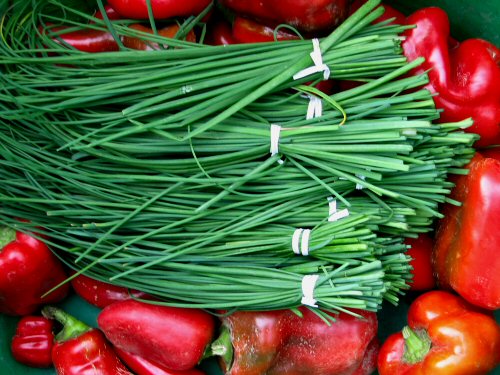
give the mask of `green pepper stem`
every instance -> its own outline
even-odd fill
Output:
[[[57,334],[55,338],[57,342],[64,342],[77,337],[92,329],[92,328],[60,309],[55,307],[49,306],[45,306],[42,310],[42,315],[47,318],[55,320],[62,324],[63,326],[62,330]]]
[[[232,344],[230,331],[227,326],[223,326],[220,333],[219,337],[213,341],[210,347],[211,348],[211,352],[213,356],[220,356],[224,362],[227,369],[231,366],[233,359],[234,352]]]
[[[422,361],[430,350],[431,346],[431,341],[426,331],[422,330],[414,331],[409,326],[405,326],[402,331],[402,334],[405,341],[405,349],[403,357],[404,361],[410,364],[414,364]]]
[[[14,240],[15,240],[16,236],[16,232],[12,228],[6,227],[0,227],[0,252],[2,251],[3,247]]]

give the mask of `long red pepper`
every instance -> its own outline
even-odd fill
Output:
[[[52,349],[54,344],[53,321],[41,316],[24,316],[18,323],[15,334],[11,343],[11,351],[15,360],[30,367],[36,367],[43,368],[52,366]]]

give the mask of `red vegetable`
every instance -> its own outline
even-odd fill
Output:
[[[401,332],[391,335],[383,344],[380,350],[378,362],[378,370],[381,375],[414,375],[418,374],[447,375],[458,374],[471,375],[488,374],[500,363],[500,327],[492,316],[484,314],[469,305],[459,297],[444,291],[430,291],[418,297],[411,305],[408,312],[408,326]]]
[[[231,25],[226,21],[220,17],[214,16],[209,23],[207,29],[207,34],[205,39],[205,43],[209,45],[224,45],[235,44],[237,40],[234,40],[232,33]]]
[[[263,0],[259,1],[237,0],[220,0],[220,4],[234,11],[238,14],[247,16],[263,22],[281,23],[285,23],[293,26],[300,30],[309,32],[318,31],[331,30],[337,26],[347,17],[349,8],[349,0]]]
[[[442,288],[452,288],[464,298],[475,305],[489,309],[500,309],[500,258],[498,254],[498,247],[500,243],[500,231],[498,227],[498,220],[500,216],[500,160],[485,158],[477,154],[468,165],[470,174],[456,178],[456,185],[450,197],[463,203],[460,207],[449,204],[444,206],[442,212],[445,217],[439,221],[436,234],[433,258],[434,268],[437,275],[438,283]]]
[[[143,40],[139,37],[123,36],[123,42],[124,46],[132,49],[141,50],[157,50],[161,48],[157,43],[148,43]],[[179,26],[177,24],[173,24],[158,30],[158,35],[169,38],[174,38],[176,34],[179,30]],[[147,33],[152,34],[154,33],[152,29],[148,27],[144,26],[140,24],[133,24],[128,27],[136,30]],[[185,40],[192,42],[196,42],[196,37],[193,31],[191,30],[186,37]],[[163,47],[167,47],[166,45]]]
[[[118,348],[115,348],[115,351],[122,361],[137,375],[204,375],[204,373],[197,369],[191,369],[184,371],[177,371],[168,369],[147,359],[134,354],[130,353]]]
[[[418,291],[423,291],[433,289],[436,285],[434,276],[432,263],[433,239],[427,234],[422,233],[416,238],[407,238],[404,242],[412,247],[406,252],[412,259],[409,264],[413,267],[412,273],[413,277],[409,285],[411,290]]]
[[[163,19],[175,17],[196,15],[202,12],[211,2],[211,0],[150,0],[152,10],[155,19]],[[115,9],[122,17],[136,19],[149,19],[147,4],[146,0],[108,0],[109,5]]]
[[[329,326],[313,312],[306,308],[300,308],[303,318],[288,310],[260,312],[237,312],[222,318],[223,328],[221,335],[212,345],[212,351],[222,357],[222,365],[227,375],[259,375],[308,374],[312,375],[371,374],[375,368],[375,359],[378,346],[376,341],[377,321],[375,313],[363,311],[357,312],[364,317],[362,319],[343,313],[336,316],[336,321]]]
[[[64,285],[42,298],[44,294],[67,278],[63,265],[43,242],[27,234],[4,228],[0,233],[0,245],[4,245],[0,252],[0,313],[11,315],[28,315],[37,310],[42,304],[57,302],[65,298],[69,290],[69,285]]]
[[[108,4],[104,6],[105,12],[109,20],[117,20],[121,18],[114,8],[113,8]],[[103,19],[103,15],[101,11],[99,10],[98,9],[94,15],[94,17],[99,19]]]
[[[98,325],[115,347],[140,356],[172,370],[184,371],[195,367],[201,359],[212,338],[214,330],[214,319],[210,314],[198,309],[176,308],[145,303],[132,300],[113,303],[101,311],[98,317]]]
[[[42,314],[49,319],[54,319],[63,325],[63,329],[56,335],[56,342],[52,350],[52,359],[56,370],[58,374],[71,375],[132,375],[119,360],[112,347],[107,341],[102,333],[98,330],[90,327],[70,315],[59,309],[51,306],[47,306],[42,309]]]
[[[52,321],[41,316],[24,316],[18,323],[15,334],[12,340],[11,347],[12,354],[15,360],[21,363],[31,367],[43,368],[52,366],[52,360],[51,353],[54,343],[54,335],[52,331],[53,325]]]
[[[244,17],[238,16],[233,20],[232,31],[233,38],[239,43],[249,43],[268,42],[276,40],[282,40],[298,39],[297,35],[291,33],[283,28],[279,28],[276,33],[276,39],[275,38],[274,27],[254,21]]]
[[[131,298],[131,295],[137,298],[144,298],[148,296],[145,293],[114,285],[96,280],[81,274],[71,280],[71,284],[75,292],[83,299],[89,303],[102,309],[103,308],[115,302],[126,300]]]
[[[405,33],[406,39],[403,44],[405,55],[411,60],[423,56],[427,60],[414,71],[418,73],[429,71],[430,82],[426,87],[434,93],[439,93],[434,98],[437,107],[444,110],[439,121],[446,122],[457,121],[472,117],[474,121],[474,125],[466,130],[480,135],[481,139],[476,142],[477,147],[500,143],[500,50],[487,41],[479,39],[471,39],[456,44],[455,48],[450,48],[449,42],[450,28],[448,16],[443,10],[435,7],[420,9],[407,18],[407,23],[417,25]]]

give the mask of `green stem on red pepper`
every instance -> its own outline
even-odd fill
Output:
[[[426,356],[429,351],[431,347],[431,341],[427,334],[424,330],[412,330],[409,326],[405,326],[402,330],[402,334],[405,341],[405,345],[404,360],[409,363],[412,364],[419,362]]]

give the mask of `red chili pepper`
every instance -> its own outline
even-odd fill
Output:
[[[269,42],[277,40],[283,40],[298,39],[298,36],[287,31],[286,29],[280,28],[275,32],[275,27],[260,23],[244,17],[238,16],[234,18],[232,29],[232,34],[237,43],[248,43]]]
[[[152,10],[155,19],[163,19],[175,17],[196,15],[200,13],[210,4],[212,0],[185,0],[181,1],[175,0],[150,0]],[[149,17],[147,4],[146,0],[108,0],[109,5],[115,9],[122,17],[136,19],[148,19]]]
[[[5,244],[0,251],[0,313],[11,315],[27,315],[33,313],[43,304],[57,302],[65,298],[69,290],[69,284],[64,285],[42,298],[44,294],[65,280],[67,276],[62,264],[46,245],[41,241],[29,235],[9,229],[3,229],[0,233],[0,245]]]
[[[285,23],[293,26],[300,30],[309,32],[331,30],[337,26],[347,17],[349,8],[349,0],[263,0],[259,1],[237,0],[220,0],[220,4],[232,10],[241,15],[245,15],[264,22],[281,23]]]
[[[50,26],[50,31],[56,35],[51,38],[59,44],[61,40],[79,51],[91,53],[119,51],[119,46],[118,44],[110,32],[102,30],[96,30],[91,28],[77,31],[73,31],[64,33],[64,30],[69,28],[65,26],[58,26],[56,27]]]
[[[31,367],[43,368],[52,366],[52,361],[51,352],[54,344],[53,323],[52,321],[41,316],[24,316],[18,323],[15,334],[12,340],[11,347],[11,351],[15,360],[21,363]]]
[[[426,61],[415,70],[416,74],[428,71],[430,82],[426,87],[431,91],[438,94],[434,99],[437,107],[443,110],[440,121],[445,122],[457,121],[472,117],[475,124],[466,130],[480,135],[481,139],[476,142],[477,147],[500,143],[500,50],[492,44],[484,40],[478,39],[470,39],[459,43],[457,47],[450,49],[449,42],[450,28],[448,16],[443,10],[436,7],[429,7],[417,11],[407,18],[407,23],[417,25],[405,33],[406,38],[403,45],[405,55],[411,60],[421,56],[425,57]]]
[[[358,311],[362,318],[357,318],[342,312],[334,318],[337,320],[329,325],[308,308],[300,308],[302,318],[289,310],[284,310],[261,312],[237,312],[222,318],[223,327],[221,335],[212,345],[213,352],[222,357],[222,366],[227,375],[284,375],[305,374],[316,375],[371,374],[375,368],[374,360],[378,347],[376,339],[377,327],[376,315],[370,312]]]
[[[433,271],[432,260],[432,254],[434,243],[433,239],[428,234],[422,233],[416,238],[407,238],[404,242],[412,247],[406,252],[412,259],[409,264],[414,268],[411,272],[413,276],[412,280],[409,284],[411,290],[420,291],[430,290],[435,288],[436,284]]]
[[[498,247],[500,243],[500,232],[498,228],[498,220],[500,216],[500,160],[485,158],[477,154],[468,165],[469,174],[465,176],[460,176],[455,180],[456,186],[452,191],[451,198],[463,203],[459,207],[449,204],[445,205],[442,211],[444,218],[439,221],[436,234],[433,258],[434,268],[437,275],[438,283],[442,288],[452,288],[464,298],[475,305],[489,309],[500,309],[500,257],[498,257]]]
[[[168,369],[147,359],[115,347],[115,351],[122,361],[137,375],[205,375],[204,372],[197,369],[191,369],[184,371],[177,371]]]
[[[171,370],[184,371],[195,367],[201,359],[212,338],[215,324],[213,317],[205,311],[198,309],[177,308],[157,305],[131,300],[127,300],[110,305],[102,310],[98,317],[99,326],[109,340],[118,348],[145,358]]]
[[[123,36],[123,42],[124,46],[132,49],[141,50],[157,50],[161,48],[157,43],[148,43],[138,37]],[[180,28],[177,24],[173,24],[158,30],[158,35],[169,38],[174,38],[176,34]],[[152,34],[154,33],[152,29],[148,27],[144,26],[140,24],[133,24],[128,27],[146,33]],[[196,36],[193,30],[191,30],[186,37],[185,40],[192,42],[196,42]]]
[[[493,317],[483,313],[472,307],[461,298],[445,291],[430,291],[416,298],[408,310],[408,326],[401,332],[391,335],[383,344],[380,350],[378,361],[378,370],[381,375],[415,375],[419,374],[446,375],[460,374],[469,375],[489,374],[500,362],[500,327]]]
[[[50,306],[46,306],[42,309],[42,313],[46,318],[55,320],[63,325],[62,330],[56,335],[55,340],[56,341],[52,350],[52,359],[57,373],[67,375],[132,375],[121,362],[115,353],[112,347],[99,330],[90,327],[60,309]]]
[[[89,303],[102,309],[103,308],[113,303],[129,299],[133,296],[136,298],[143,298],[147,297],[147,294],[142,292],[106,283],[86,276],[81,274],[71,280],[71,284],[75,292],[83,299]]]

